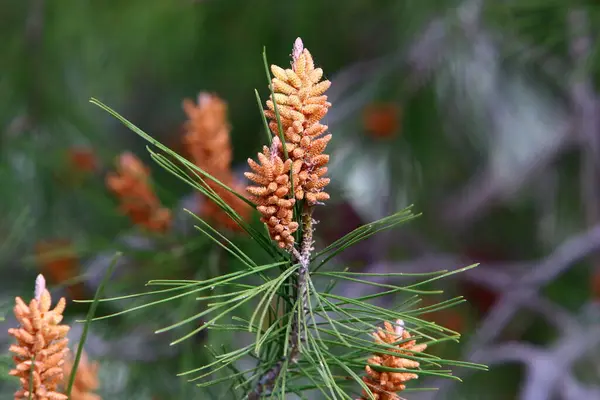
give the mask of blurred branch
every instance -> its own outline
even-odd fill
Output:
[[[28,45],[35,47],[39,46],[40,44],[43,31],[44,21],[44,14],[45,0],[30,0],[30,7],[26,23],[26,28],[25,32],[26,38]]]
[[[565,81],[564,77],[568,74],[568,66],[562,58],[552,55],[545,47],[541,47],[530,41],[524,39],[515,33],[505,29],[506,30],[499,30],[494,33],[494,41],[500,45],[507,56],[518,55],[520,62],[526,65],[535,65],[535,67],[540,69],[542,73],[563,87]],[[492,5],[492,2],[487,3]]]
[[[7,128],[5,132],[5,137],[8,138],[15,137],[20,135],[27,130],[31,128],[31,120],[25,115],[18,115],[12,119]]]
[[[560,134],[561,140],[556,142],[554,146],[548,146],[545,153],[539,155],[508,185],[502,180],[496,178],[491,168],[482,171],[475,175],[469,182],[442,205],[441,219],[453,228],[466,229],[472,223],[495,205],[511,197],[541,171],[545,170],[561,156],[574,143],[571,126],[566,126]]]
[[[439,65],[443,61],[444,49],[447,37],[447,22],[440,18],[436,18],[429,23],[417,39],[415,39],[407,54],[407,61],[411,70],[410,76],[407,80],[411,86],[408,87],[412,91],[416,91],[433,72]]]
[[[555,279],[579,261],[600,249],[600,224],[588,230],[572,237],[561,244],[549,256],[537,261],[513,263],[489,263],[456,276],[456,278],[470,280],[494,290],[501,296],[480,325],[469,343],[466,358],[471,361],[484,362],[481,352],[487,352],[487,358],[491,359],[493,354],[502,354],[504,362],[518,352],[512,351],[489,353],[488,345],[498,337],[517,312],[525,308],[538,313],[550,323],[555,326],[562,337],[571,337],[582,329],[576,319],[561,307],[538,294],[538,290]],[[444,269],[452,270],[473,261],[451,254],[436,253],[424,255],[408,261],[395,263],[387,262],[374,263],[362,272],[390,273],[395,272],[431,272]],[[566,379],[561,385],[561,390],[576,394],[591,391],[595,393],[595,389],[582,388],[571,378]],[[368,295],[363,287],[360,291],[357,285],[346,284],[339,288],[342,292],[356,296]],[[439,393],[449,393],[453,382],[448,380],[436,380],[429,385],[439,388]],[[520,355],[510,358],[514,361],[530,358]],[[376,283],[386,283],[379,278],[373,278]],[[419,398],[431,398],[426,394],[422,394]],[[519,354],[528,354],[532,352],[528,350]],[[576,399],[573,395],[567,399]],[[565,345],[560,349],[571,347]]]
[[[566,400],[574,400],[587,399],[600,398],[600,387],[587,387],[578,382],[571,374],[570,374],[563,377],[562,382],[559,383],[559,390],[562,396]]]
[[[592,44],[590,33],[590,22],[586,11],[582,9],[574,9],[568,13],[568,25],[570,32],[569,50],[573,66],[573,73],[570,86],[570,95],[577,132],[581,143],[581,161],[580,182],[582,203],[587,225],[591,226],[600,222],[600,122],[598,114],[598,98],[594,90],[592,79],[588,72],[588,64],[591,56]],[[598,264],[596,259],[593,264]]]
[[[540,288],[553,280],[583,258],[600,249],[600,224],[589,230],[573,237],[556,248],[549,256],[542,260],[521,276],[514,277],[514,284],[508,288],[484,320],[471,342],[469,354],[473,354],[477,349],[498,337],[504,327],[514,316],[521,306],[532,299]]]
[[[526,363],[530,360],[534,360],[540,357],[543,351],[538,348],[531,345],[519,342],[508,342],[481,350],[475,358],[481,360],[489,365],[510,363],[515,362]]]
[[[597,392],[600,388],[593,389],[582,388],[572,375],[571,369],[574,362],[600,343],[600,326],[596,326],[591,329],[580,327],[564,336],[552,347],[546,350],[522,343],[508,343],[495,346],[489,349],[484,349],[478,352],[474,359],[488,364],[512,362],[516,361],[523,364],[527,367],[526,377],[520,393],[519,398],[525,400],[531,399],[542,400],[552,399],[557,389],[562,387],[566,399],[596,398],[587,396],[575,397],[590,392]]]
[[[432,272],[440,270],[453,270],[473,262],[455,255],[438,253],[425,255],[403,262],[380,262],[372,264],[360,272],[381,274],[403,272]],[[527,263],[500,263],[488,264],[464,272],[455,276],[455,279],[463,279],[485,287],[497,293],[501,293],[509,289],[514,283],[514,277],[534,267],[535,263]],[[521,306],[541,315],[561,333],[565,334],[570,332],[576,324],[576,320],[565,309],[543,297],[536,294]],[[363,285],[350,283],[339,285],[344,296],[351,296],[359,297],[371,294],[377,289]],[[398,284],[395,280],[403,278],[380,277],[370,277],[371,282],[377,283]],[[407,282],[416,278],[407,277],[402,280]]]
[[[408,85],[408,90],[411,94],[416,91],[422,86],[443,60],[444,48],[446,44],[447,32],[447,21],[440,17],[432,20],[415,39],[411,41],[411,46],[407,49],[399,48],[392,53],[375,59],[355,63],[336,73],[331,79],[333,83],[328,95],[330,102],[337,105],[332,108],[327,117],[327,123],[331,126],[344,120],[365,105],[374,94],[373,76],[381,76],[397,70],[399,66],[405,64],[409,70],[409,77],[404,79]],[[364,82],[372,84],[350,95],[348,92],[356,86]]]
[[[577,262],[594,252],[600,250],[600,224],[587,231],[574,236],[556,248],[550,255],[536,263],[532,263],[524,274],[510,273],[513,282],[509,285],[504,285],[502,296],[496,303],[475,332],[467,347],[465,358],[471,361],[482,358],[481,352],[485,352],[488,346],[492,342],[502,333],[504,328],[512,319],[515,314],[524,307],[537,309],[541,315],[547,316],[559,311],[548,321],[561,324],[566,324],[561,331],[564,337],[571,337],[573,331],[578,331],[582,330],[568,314],[556,306],[544,299],[539,299],[537,293],[540,288],[553,280]],[[449,393],[453,381],[445,380],[437,380],[431,384],[439,388],[440,392]],[[486,278],[489,283],[495,279]]]
[[[465,229],[478,218],[498,203],[510,198],[534,177],[543,171],[568,149],[572,143],[572,122],[555,128],[559,139],[551,142],[541,150],[525,164],[518,176],[514,176],[507,180],[499,177],[492,166],[488,166],[474,175],[464,187],[459,190],[441,205],[441,219],[454,229]],[[490,65],[498,63],[499,54],[498,47],[508,43],[518,47],[525,47],[517,38],[498,38],[495,42],[481,24],[483,1],[473,0],[463,3],[459,10],[460,25],[466,37],[472,45],[473,51],[482,60],[490,60]],[[490,130],[492,134],[500,134],[499,130],[510,111],[506,107],[506,102],[499,98],[495,91],[491,91],[485,105],[487,115],[491,124]]]

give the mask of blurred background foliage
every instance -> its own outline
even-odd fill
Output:
[[[56,294],[90,298],[116,250],[126,253],[109,288],[110,295],[137,292],[148,278],[201,278],[234,270],[240,266],[193,229],[181,207],[195,208],[198,202],[188,188],[151,163],[141,140],[87,100],[96,97],[162,142],[182,153],[183,98],[195,99],[199,91],[215,92],[228,103],[235,168],[240,174],[265,140],[253,89],[266,99],[267,87],[261,55],[265,45],[270,62],[285,66],[294,40],[299,35],[333,84],[329,94],[333,106],[326,120],[334,137],[330,146],[333,199],[318,215],[318,247],[331,242],[356,227],[414,203],[423,216],[400,230],[382,234],[340,256],[335,267],[374,272],[393,272],[452,269],[471,261],[483,263],[476,276],[459,276],[441,283],[450,295],[464,295],[470,304],[427,316],[464,334],[467,344],[501,296],[564,242],[600,224],[600,175],[595,165],[599,149],[594,138],[599,136],[597,85],[600,69],[600,8],[595,1],[555,0],[297,1],[169,0],[142,1],[0,0],[0,242],[0,314],[15,322],[9,314],[14,295],[27,296],[38,271],[52,276]],[[154,323],[169,324],[195,305],[182,301],[177,307],[95,322],[85,350],[100,363],[101,395],[111,399],[218,398],[215,393],[200,391],[174,374],[201,364],[210,357],[203,345],[229,345],[235,337],[211,337],[210,333],[171,348],[167,337],[153,335]],[[158,196],[176,215],[176,229],[168,236],[143,234],[117,211],[117,203],[103,182],[119,152],[132,151],[149,164]],[[593,253],[600,245],[596,233],[587,253],[574,258],[550,280],[537,286],[543,297],[583,327],[597,320],[594,301],[600,298],[599,268]],[[446,387],[438,393],[409,393],[406,398],[493,399],[524,398],[532,378],[523,364],[501,363],[489,372],[466,376],[464,384]],[[495,342],[516,341],[549,349],[561,332],[548,316],[519,307],[515,317],[498,332]],[[583,369],[572,372],[577,381],[600,384],[598,357]],[[468,350],[448,344],[433,350],[438,355],[472,359]],[[67,251],[52,265],[39,259],[45,245]],[[232,235],[249,254],[260,252],[246,236]],[[16,383],[2,375],[0,390],[4,398],[13,392]],[[87,308],[73,304],[69,318],[80,318]],[[338,289],[358,296],[358,289],[351,286]],[[2,347],[8,344],[8,336],[0,334]],[[100,313],[114,312],[109,306]]]

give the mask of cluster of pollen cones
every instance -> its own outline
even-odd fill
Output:
[[[14,314],[20,326],[16,328],[9,328],[8,333],[16,339],[16,344],[12,344],[9,349],[13,356],[15,367],[8,374],[19,378],[21,386],[14,395],[15,400],[31,399],[36,400],[67,400],[64,390],[73,365],[68,356],[69,351],[67,335],[70,329],[68,325],[60,324],[66,304],[65,298],[61,298],[53,309],[52,300],[43,276],[39,275],[36,282],[34,299],[27,304],[18,296],[15,300]],[[69,400],[102,400],[99,396],[91,392],[98,387],[97,374],[97,366],[87,362],[86,356],[79,365],[75,377],[75,382]]]
[[[241,192],[243,188],[242,183],[234,177],[231,169],[232,155],[232,149],[230,141],[230,126],[227,119],[227,104],[216,95],[205,92],[200,92],[197,103],[187,99],[183,101],[183,108],[189,120],[184,124],[185,133],[183,143],[194,164],[237,192]],[[218,226],[233,230],[240,230],[239,226],[214,201],[204,201],[200,208],[200,215],[214,221]],[[226,203],[239,215],[244,219],[248,218],[250,211],[249,206],[234,194],[210,179],[206,179],[206,184]]]
[[[73,386],[71,391],[70,400],[102,400],[100,396],[94,393],[99,387],[98,372],[99,365],[95,362],[90,362],[86,354],[82,353],[77,369]],[[70,377],[74,363],[71,357],[65,361],[64,370],[65,377]]]
[[[183,127],[185,131],[182,141],[186,151],[193,163],[225,185],[237,192],[243,192],[243,184],[235,178],[231,170],[232,152],[229,133],[231,129],[227,119],[227,104],[221,99],[212,93],[200,92],[197,103],[189,99],[183,100],[183,108],[188,118]],[[106,181],[107,186],[119,199],[121,212],[130,217],[134,224],[142,226],[149,231],[164,232],[170,228],[172,219],[171,211],[163,207],[151,186],[149,169],[135,156],[128,151],[117,157],[116,172],[108,174]],[[208,199],[202,201],[200,207],[200,215],[213,221],[220,227],[232,230],[239,230],[237,223],[214,202]],[[232,192],[210,179],[205,179],[207,186],[245,220],[249,216],[250,208]]]
[[[248,162],[253,172],[246,172],[246,177],[256,184],[247,188],[261,215],[261,221],[267,224],[271,237],[281,248],[291,248],[294,243],[293,233],[298,229],[298,224],[292,221],[293,207],[296,201],[304,200],[309,208],[330,198],[324,190],[330,179],[325,177],[329,155],[323,153],[331,138],[330,134],[324,135],[328,127],[320,123],[331,105],[324,94],[330,86],[330,81],[322,79],[324,71],[320,68],[315,68],[313,59],[309,51],[305,49],[299,37],[294,44],[291,68],[285,69],[272,64],[271,69],[274,76],[271,83],[274,94],[267,102],[265,114],[269,120],[269,126],[274,136],[271,147],[265,147],[258,157],[259,164],[249,158]],[[284,143],[277,139],[284,138]]]
[[[332,134],[325,134],[328,127],[320,123],[331,105],[324,94],[331,84],[329,80],[323,80],[323,70],[315,67],[312,56],[299,37],[294,44],[291,68],[285,69],[272,64],[271,69],[274,76],[271,83],[273,94],[266,103],[265,115],[269,120],[269,127],[274,136],[271,146],[265,147],[258,157],[258,163],[250,159],[249,164],[252,171],[245,174],[252,184],[246,188],[261,215],[261,221],[266,224],[272,239],[282,248],[290,250],[295,243],[294,232],[300,227],[294,220],[294,206],[297,201],[304,201],[307,208],[329,199],[329,194],[324,190],[330,180],[326,177],[329,155],[324,153]],[[183,143],[188,154],[197,166],[237,193],[241,191],[243,185],[231,172],[232,152],[229,133],[231,128],[227,120],[227,104],[215,94],[200,92],[197,102],[187,99],[183,101],[183,108],[188,118],[184,126]],[[171,211],[163,207],[149,185],[149,171],[132,153],[123,153],[117,161],[117,172],[107,176],[107,187],[120,198],[122,212],[129,216],[133,222],[151,231],[163,232],[169,229],[171,222]],[[247,219],[250,211],[246,203],[233,193],[211,179],[205,179],[207,187],[243,219]],[[241,229],[220,206],[209,199],[201,203],[200,215],[211,219],[221,227],[236,230]]]
[[[278,139],[274,137],[272,149],[264,146],[263,153],[257,154],[260,164],[249,158],[248,162],[253,172],[246,172],[246,178],[262,186],[249,186],[247,189],[257,204],[257,209],[262,216],[261,221],[266,223],[272,239],[276,241],[281,248],[288,248],[294,244],[294,238],[292,234],[298,229],[299,224],[293,220],[293,207],[296,199],[288,197],[290,192],[290,170],[294,181],[294,185],[298,184],[297,176],[298,170],[292,170],[292,160],[288,158],[285,162],[278,156],[276,146],[280,143]]]
[[[136,224],[142,226],[150,231],[159,232],[165,232],[170,228],[172,219],[171,211],[169,209],[162,207],[160,202],[153,190],[150,184],[150,171],[136,156],[129,152],[125,152],[118,157],[116,165],[116,172],[109,174],[106,179],[106,183],[108,187],[120,200],[120,208],[121,212],[128,216]]]
[[[404,329],[404,325],[402,320],[397,320],[394,327],[389,321],[384,323],[384,329],[380,329],[373,333],[372,335],[376,343],[386,346],[386,350],[396,354],[376,354],[367,361],[368,364],[391,368],[406,369],[415,369],[419,368],[419,362],[405,358],[406,355],[411,356],[415,353],[421,352],[426,349],[427,344],[417,344],[408,331]],[[374,396],[375,400],[399,400],[400,398],[396,393],[406,389],[405,383],[411,380],[419,378],[417,374],[409,372],[380,372],[368,365],[365,367],[366,375],[363,380]],[[371,397],[364,391],[360,400],[365,400]]]
[[[66,336],[69,330],[69,326],[60,324],[66,304],[65,299],[61,298],[55,307],[51,309],[51,294],[46,290],[44,278],[40,275],[36,281],[36,296],[27,304],[18,296],[15,301],[14,314],[20,324],[20,328],[11,328],[7,332],[16,339],[17,343],[10,346],[9,351],[14,354],[13,359],[17,366],[8,374],[19,377],[22,388],[15,393],[15,400],[32,398],[38,400],[66,400],[67,396],[58,392],[58,386],[62,384],[64,375],[63,368],[65,356],[68,351],[68,340]]]

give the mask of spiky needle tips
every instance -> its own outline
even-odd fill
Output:
[[[310,206],[329,199],[329,195],[324,190],[330,180],[326,177],[329,155],[323,153],[331,138],[330,134],[324,135],[328,127],[320,123],[331,105],[324,94],[331,84],[329,80],[322,80],[323,72],[322,68],[315,68],[312,56],[304,47],[301,39],[297,38],[293,47],[291,68],[284,69],[275,65],[270,66],[274,76],[272,83],[274,95],[266,103],[268,108],[264,114],[270,119],[269,126],[274,135],[278,135],[278,125],[275,105],[279,114],[288,155],[294,164],[299,163],[298,185],[294,187],[294,195],[297,200],[305,199]]]
[[[15,400],[29,399],[40,400],[66,400],[67,396],[57,391],[58,386],[63,380],[63,367],[65,356],[68,351],[66,335],[70,329],[68,325],[60,325],[66,303],[64,298],[60,299],[55,308],[51,310],[51,296],[45,286],[45,280],[41,274],[37,276],[35,288],[35,296],[28,305],[19,297],[16,297],[16,304],[14,308],[14,314],[20,324],[20,328],[11,328],[7,332],[16,339],[17,343],[10,346],[9,351],[14,353],[13,359],[17,367],[10,371],[10,375],[19,377],[22,388],[15,393]]]
[[[150,231],[159,232],[166,232],[170,227],[172,218],[170,210],[161,206],[161,203],[150,185],[150,171],[136,156],[129,152],[125,152],[118,157],[117,162],[117,172],[109,174],[106,179],[107,186],[119,199],[121,204],[120,208],[123,213],[129,216],[134,223],[142,226]]]
[[[366,363],[390,368],[409,369],[414,369],[419,368],[419,362],[402,357],[402,355],[413,355],[414,353],[421,352],[426,349],[427,344],[416,344],[416,340],[410,340],[412,335],[404,328],[404,324],[402,320],[397,320],[394,327],[388,320],[384,324],[385,329],[379,329],[371,335],[377,344],[386,345],[387,350],[397,353],[397,355],[383,354],[377,354],[369,359]],[[362,379],[370,389],[376,400],[398,400],[401,398],[395,393],[406,389],[405,383],[410,380],[419,378],[417,374],[409,372],[380,372],[367,365],[365,368],[367,375]],[[365,400],[370,398],[366,392],[363,392],[361,400]]]
[[[284,162],[279,153],[280,142],[278,138],[274,138],[271,148],[264,146],[262,153],[258,153],[259,164],[250,158],[248,162],[253,172],[246,172],[244,176],[259,186],[248,186],[247,191],[252,195],[252,199],[257,205],[257,209],[261,215],[261,221],[266,224],[272,239],[282,248],[291,248],[294,243],[293,233],[298,229],[299,224],[293,220],[293,207],[296,199],[288,198],[291,191],[290,171],[293,162],[289,159]],[[297,176],[297,171],[292,171],[292,176]]]

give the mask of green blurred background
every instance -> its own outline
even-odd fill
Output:
[[[462,345],[449,344],[431,349],[434,354],[491,364],[491,372],[464,373],[463,385],[420,379],[412,387],[442,387],[438,392],[406,392],[407,399],[588,399],[600,394],[600,355],[597,337],[583,335],[599,329],[600,262],[600,121],[597,85],[600,68],[600,8],[595,1],[555,0],[356,0],[252,1],[210,0],[98,1],[76,0],[0,0],[0,313],[10,326],[13,296],[29,296],[36,274],[44,270],[35,256],[40,243],[61,240],[72,244],[76,255],[70,270],[52,283],[58,296],[74,281],[82,281],[86,298],[92,295],[115,250],[124,251],[117,274],[109,289],[111,295],[138,292],[148,278],[197,278],[238,268],[192,228],[180,208],[194,202],[192,191],[150,161],[143,141],[88,100],[95,96],[169,147],[181,152],[182,101],[204,91],[215,92],[227,102],[236,172],[261,148],[265,134],[253,89],[268,97],[262,55],[264,45],[270,62],[286,67],[293,42],[299,35],[333,84],[328,94],[333,105],[325,120],[334,136],[329,149],[332,200],[317,215],[320,247],[361,225],[412,204],[423,216],[397,231],[386,233],[353,248],[338,260],[338,267],[371,272],[415,272],[457,268],[478,261],[482,267],[439,283],[447,292],[431,302],[463,294],[469,304],[427,317],[464,334]],[[181,347],[168,347],[169,338],[153,335],[155,321],[162,326],[187,314],[193,304],[182,302],[175,307],[95,322],[85,350],[100,363],[101,390],[104,399],[169,399],[218,398],[217,393],[195,388],[174,374],[201,364],[209,357],[203,345],[230,343],[236,338],[203,336]],[[105,187],[104,176],[122,151],[133,151],[151,166],[158,197],[177,214],[177,231],[168,238],[145,237],[116,211],[116,201]],[[3,372],[0,381],[0,398],[10,398],[17,384]],[[92,154],[98,168],[85,169],[73,162],[73,153]],[[501,322],[493,310],[507,298],[515,299],[510,316]],[[87,308],[74,304],[68,318],[80,318]],[[245,237],[233,236],[252,255],[254,245]],[[8,347],[9,337],[0,333],[2,348]],[[342,287],[358,297],[360,288]],[[7,371],[11,360],[5,359],[0,367]],[[74,343],[81,328],[73,328]]]

